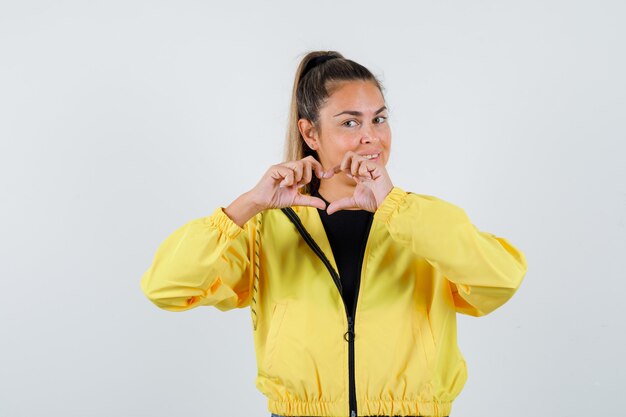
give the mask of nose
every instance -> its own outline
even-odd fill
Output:
[[[368,143],[373,141],[374,140],[379,140],[378,136],[372,123],[368,124],[365,124],[363,128],[361,142],[364,143]]]

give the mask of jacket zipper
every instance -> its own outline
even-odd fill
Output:
[[[348,322],[349,326],[348,331],[351,335],[349,345],[349,351],[350,393],[351,400],[350,403],[350,417],[357,417],[357,405],[355,379],[355,364],[354,341],[355,336],[354,329],[357,303],[363,269],[363,265],[365,261],[365,254],[370,231],[373,221],[373,215],[371,215],[366,228],[366,238],[362,246],[360,256],[361,262],[355,288],[356,288],[354,296],[352,314],[348,316]]]
[[[343,299],[343,290],[339,274],[335,270],[330,262],[315,241],[304,227],[296,213],[290,207],[281,209],[294,224],[305,241],[322,261],[327,268],[340,293],[341,298],[347,318],[348,324],[348,329],[343,338],[349,343],[349,356],[348,360],[349,368],[349,417],[357,417],[357,408],[355,378],[355,361],[354,340],[355,336],[354,329],[354,323],[363,263],[365,257],[365,253],[369,239],[369,234],[373,220],[373,216],[371,216],[366,229],[367,237],[361,251],[361,269],[357,279],[356,288],[353,305],[353,310],[350,314]]]

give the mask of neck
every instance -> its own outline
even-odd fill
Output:
[[[340,178],[331,178],[326,180],[322,180],[318,190],[319,194],[326,200],[330,203],[343,198],[353,196],[356,184],[351,184],[341,181],[340,182]]]

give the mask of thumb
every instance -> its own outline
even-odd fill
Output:
[[[318,208],[323,210],[326,209],[326,203],[321,199],[317,197],[311,196],[309,195],[297,194],[294,200],[293,205],[304,206],[310,206]]]
[[[348,208],[358,208],[354,197],[347,197],[340,199],[333,202],[328,206],[327,213],[330,215],[337,211]]]

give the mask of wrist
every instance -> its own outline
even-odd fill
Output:
[[[383,202],[389,194],[393,189],[394,188],[393,183],[389,182],[386,187],[384,187],[382,192],[378,195],[376,196],[377,200],[377,204],[379,208],[383,203]]]
[[[253,190],[250,190],[246,192],[241,196],[245,202],[255,213],[256,214],[266,209],[264,205],[260,203],[255,194]]]
[[[228,207],[224,208],[224,211],[231,220],[242,228],[246,222],[257,214],[263,210],[254,200],[252,196],[249,192],[246,192],[233,201]]]

